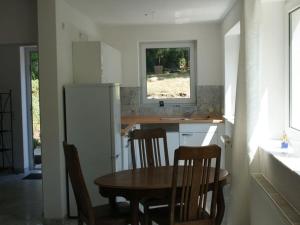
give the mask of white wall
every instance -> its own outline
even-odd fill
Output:
[[[247,151],[249,167],[248,173],[259,172],[259,166],[256,159],[259,145],[264,139],[271,138],[279,138],[284,128],[284,113],[285,78],[288,74],[284,71],[285,65],[285,50],[287,47],[284,39],[285,31],[284,26],[285,22],[284,11],[284,1],[278,1],[252,0],[250,1],[245,1],[245,39],[246,61],[246,95],[247,109],[246,113],[247,117]],[[252,183],[250,187],[252,191],[251,206],[250,210],[252,215],[257,218],[260,214],[256,207],[260,202],[260,193],[256,191]],[[264,210],[265,215],[261,220],[253,219],[251,224],[262,224],[261,221],[266,220],[272,225],[274,211]]]
[[[250,173],[258,171],[257,160],[253,160],[258,156],[256,154],[260,141],[267,137],[278,136],[279,132],[283,127],[284,111],[284,78],[284,44],[283,35],[284,31],[282,10],[283,2],[277,1],[246,0],[241,11],[242,13],[240,18],[242,27],[241,32],[241,47],[240,62],[237,86],[237,92],[235,122],[232,132],[233,141],[232,156],[232,166],[231,201],[228,221],[230,225],[250,224],[250,210],[253,211],[250,207]],[[239,8],[236,4],[224,20],[223,25],[223,34],[230,29],[230,24],[237,22],[238,18],[235,10]],[[254,203],[252,198],[252,205],[257,205]],[[238,6],[243,4],[239,1]]]
[[[50,1],[38,1],[38,18],[39,40],[39,61],[40,83],[40,100],[41,130],[42,152],[42,158],[43,162],[42,166],[43,174],[43,205],[44,217],[49,218],[53,217],[60,218],[64,217],[65,211],[62,179],[63,175],[63,170],[61,161],[61,152],[59,140],[58,95],[58,90],[57,86],[58,82],[57,73],[57,58],[56,35],[55,1],[55,0]]]
[[[236,87],[238,68],[239,64],[240,42],[240,23],[238,23],[229,31],[228,31],[224,38],[224,51],[225,51],[224,55],[225,71],[224,75],[225,75],[225,83],[224,87],[225,95],[225,115],[226,119],[233,121],[234,119],[235,107],[236,91]]]
[[[222,27],[222,37],[223,41],[227,32],[240,21],[241,27],[240,34],[240,49],[238,61],[237,90],[235,108],[235,121],[234,125],[226,120],[225,123],[225,133],[232,138],[232,147],[231,152],[227,152],[225,157],[229,163],[232,171],[231,174],[232,179],[230,185],[230,193],[229,204],[227,205],[228,213],[227,225],[239,225],[241,224],[246,225],[250,224],[249,213],[249,195],[248,191],[249,185],[249,161],[247,152],[246,137],[246,123],[247,115],[246,90],[245,57],[245,35],[244,10],[244,1],[241,0],[236,2],[236,3],[223,20]],[[225,65],[225,59],[224,61],[224,67]],[[225,48],[225,43],[223,45]]]
[[[86,17],[61,0],[50,0],[48,1],[38,1],[39,37],[40,65],[41,105],[42,154],[43,166],[43,186],[44,208],[44,217],[47,219],[60,219],[64,218],[66,214],[65,177],[64,160],[62,144],[64,136],[63,99],[63,85],[73,82],[71,52],[72,54],[72,41],[100,39],[100,34],[98,28]]]
[[[14,134],[13,132],[14,144],[14,158],[15,163],[14,164],[15,168],[18,172],[22,172],[25,166],[24,162],[23,147],[23,139],[22,132],[23,128],[22,121],[22,104],[21,91],[20,54],[20,47],[17,45],[0,45],[0,90],[6,92],[12,89],[13,114],[13,128]]]
[[[226,73],[225,64],[226,64],[225,59],[225,37],[228,32],[239,22],[241,21],[243,14],[242,16],[243,1],[241,0],[237,0],[235,4],[232,7],[224,18],[221,25],[221,29],[222,33],[221,32],[222,38],[222,43],[223,55],[224,79],[224,84],[225,82],[225,71]],[[228,130],[232,130],[233,129],[231,121],[229,124],[226,120],[226,126],[230,127],[229,128]],[[229,132],[225,131],[225,133],[231,137],[232,136],[232,132]],[[237,38],[240,39],[240,37]],[[226,87],[225,90],[226,92]]]
[[[139,42],[156,41],[167,41],[190,40],[197,40],[197,81],[198,85],[223,85],[224,81],[223,80],[222,46],[221,33],[221,25],[218,23],[207,23],[205,24],[179,25],[151,25],[141,26],[137,25],[127,26],[105,26],[101,27],[103,32],[103,41],[120,50],[122,54],[123,78],[123,82],[122,86],[131,87],[135,87],[140,86],[139,67]]]
[[[257,182],[254,178],[251,178],[251,224],[254,225],[284,225],[291,224],[283,215],[283,214],[278,206],[274,204],[273,200],[271,200],[269,194],[271,193],[266,193],[266,192]]]
[[[0,25],[1,29],[0,42],[0,90],[5,91],[11,89],[13,94],[13,103],[14,119],[13,123],[14,135],[14,145],[15,167],[18,172],[21,172],[28,167],[28,161],[26,157],[27,150],[22,148],[27,146],[25,145],[27,140],[23,139],[22,133],[23,127],[26,131],[26,123],[22,119],[22,113],[21,78],[20,55],[20,46],[24,46],[30,44],[37,44],[37,0],[4,0],[0,2]]]
[[[248,109],[247,113],[248,125],[248,148],[250,160],[254,157],[260,142],[267,138],[279,138],[284,128],[284,118],[285,106],[284,102],[285,88],[285,77],[289,75],[285,71],[286,56],[285,51],[288,47],[284,40],[285,32],[284,1],[272,1],[254,0],[247,2],[248,7],[245,7],[246,13],[246,25],[247,79],[247,103]]]
[[[251,153],[257,149],[257,145],[262,139],[271,138],[278,138],[281,136],[284,129],[284,118],[285,76],[289,76],[285,72],[285,49],[287,44],[284,40],[285,34],[284,1],[262,1],[260,7],[259,28],[258,26],[259,38],[257,46],[260,51],[256,53],[258,58],[258,73],[253,73],[249,79],[250,85],[256,85],[255,89],[249,89],[252,102],[252,109],[249,115],[251,115],[251,120],[249,133]]]
[[[1,0],[0,5],[0,23],[1,31],[0,40],[0,44],[8,44],[8,43],[12,44],[37,43],[37,0]]]
[[[228,32],[231,29],[239,22],[241,21],[243,15],[242,14],[243,2],[242,0],[238,0],[233,6],[226,16],[224,18],[221,25],[221,29],[222,33],[221,32],[222,39],[223,59],[223,69],[224,73],[223,74],[224,84],[225,82],[225,36]],[[229,123],[226,119],[225,123],[225,127],[228,127],[228,129],[225,129],[225,133],[231,137],[232,137],[233,124],[230,121]]]
[[[223,36],[237,23],[241,20],[242,13],[243,1],[244,0],[237,0],[235,4],[234,4],[232,8],[227,14],[224,18],[222,22],[221,29],[222,27],[222,32]]]

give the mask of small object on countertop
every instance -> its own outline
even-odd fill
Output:
[[[283,133],[281,145],[281,148],[284,149],[288,148],[288,139],[286,134],[285,131]]]

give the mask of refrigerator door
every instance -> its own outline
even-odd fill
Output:
[[[123,169],[122,155],[122,151],[121,146],[122,146],[121,139],[121,122],[120,101],[120,88],[118,84],[116,84],[110,88],[110,95],[111,101],[110,99],[111,105],[111,128],[112,126],[111,133],[112,140],[111,142],[112,144],[113,168],[115,172]]]
[[[66,132],[66,136],[68,144],[74,144],[78,150],[81,166],[85,180],[92,202],[93,206],[100,204],[106,203],[107,199],[101,197],[97,187],[94,183],[95,178],[110,173],[114,171],[113,157],[114,147],[118,143],[112,143],[113,137],[113,133],[107,131],[112,130],[112,117],[111,87],[108,85],[73,85],[65,87]],[[69,185],[69,216],[77,216],[77,211],[74,196],[72,192],[71,185]]]

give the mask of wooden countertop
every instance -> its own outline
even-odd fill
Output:
[[[222,117],[221,116],[209,115],[194,115],[190,117],[178,116],[122,116],[121,121],[123,129],[122,130],[122,135],[126,134],[135,124],[179,124],[200,123],[222,123],[224,122]]]

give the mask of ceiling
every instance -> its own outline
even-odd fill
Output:
[[[236,0],[66,0],[69,4],[91,18],[94,21],[101,24],[110,24],[114,25],[121,24],[176,24],[194,23],[221,20],[232,6]]]

